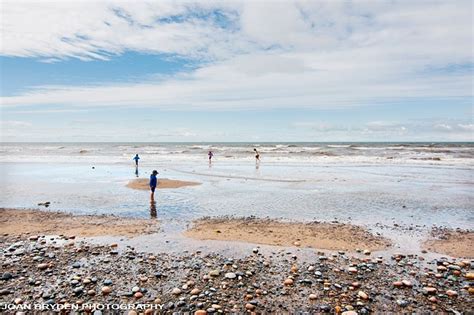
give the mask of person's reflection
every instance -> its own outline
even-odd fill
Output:
[[[156,203],[154,199],[151,199],[150,204],[150,217],[153,219],[157,218],[157,216]]]
[[[138,165],[137,167],[136,165],[135,173],[136,177],[139,177]]]

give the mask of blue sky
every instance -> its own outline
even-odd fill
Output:
[[[80,1],[51,3],[5,1],[2,26],[1,63],[1,99],[2,141],[366,141],[473,141],[473,60],[472,3],[468,1],[425,1],[415,4],[404,1],[379,2],[321,1],[315,2],[287,1],[261,2],[257,1],[129,2]]]

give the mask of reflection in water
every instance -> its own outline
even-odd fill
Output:
[[[135,169],[135,173],[136,177],[139,177],[138,164]]]
[[[153,199],[151,199],[150,204],[150,216],[152,219],[157,218],[156,201]]]

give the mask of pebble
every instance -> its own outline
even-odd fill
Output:
[[[402,280],[403,285],[407,287],[411,287],[414,285],[408,280]]]
[[[310,294],[309,297],[310,300],[315,300],[319,297],[315,294]]]
[[[201,293],[201,290],[197,289],[197,288],[193,289],[192,289],[190,293],[192,295],[197,295]]]
[[[284,285],[289,286],[293,285],[294,282],[293,279],[288,278],[284,280]]]
[[[106,286],[103,286],[101,290],[102,294],[107,295],[105,294],[109,294],[113,291],[112,290],[110,287]]]
[[[474,280],[474,273],[466,273],[465,278],[468,280]]]
[[[458,295],[458,293],[456,291],[452,290],[447,290],[446,293],[448,296],[453,297],[459,296]]]
[[[43,270],[47,269],[48,268],[48,264],[44,263],[40,263],[42,264],[38,264],[37,267],[38,269]]]
[[[359,314],[355,311],[349,310],[350,311],[345,311],[340,314],[342,315],[357,315]]]
[[[204,310],[199,310],[195,311],[194,315],[207,315],[207,312]]]
[[[143,293],[140,292],[136,292],[134,295],[134,297],[138,299],[143,297]]]
[[[231,272],[225,274],[225,278],[229,279],[233,279],[236,278],[236,274]]]
[[[367,294],[363,291],[358,291],[358,296],[363,299],[366,300],[369,298]]]
[[[209,272],[209,275],[215,277],[219,276],[220,272],[219,270],[213,270]]]
[[[255,309],[255,305],[249,303],[248,302],[245,306],[246,309],[250,311],[254,310]]]
[[[181,289],[177,288],[173,288],[175,289],[172,289],[172,294],[176,295],[180,295],[182,293]]]

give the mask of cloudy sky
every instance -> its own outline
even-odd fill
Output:
[[[473,104],[473,9],[471,0],[433,1],[192,1],[8,1],[1,0],[1,141],[370,141],[474,141]]]

